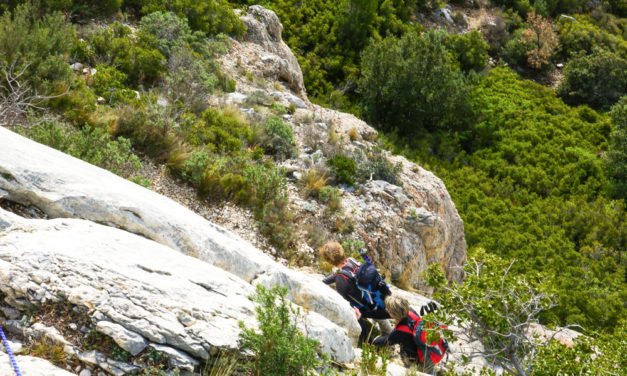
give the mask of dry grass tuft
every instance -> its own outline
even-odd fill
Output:
[[[348,135],[351,141],[355,141],[359,139],[359,133],[356,127],[354,127],[349,130]]]

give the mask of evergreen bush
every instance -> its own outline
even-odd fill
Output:
[[[307,337],[298,330],[297,323],[300,313],[287,299],[287,288],[278,286],[268,289],[259,284],[252,299],[259,304],[255,309],[259,330],[252,329],[249,323],[240,322],[242,346],[252,351],[255,356],[251,364],[251,368],[254,375],[281,376],[298,376],[315,374],[314,370],[328,363],[328,359],[317,355],[318,342]]]
[[[627,60],[612,52],[600,49],[595,49],[592,54],[588,55],[579,54],[570,60],[564,68],[564,78],[557,90],[558,94],[569,104],[574,105],[587,104],[596,109],[609,109],[622,96],[627,95]]]

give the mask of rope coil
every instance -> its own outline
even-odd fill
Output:
[[[3,343],[8,355],[13,366],[13,368],[17,376],[22,376],[14,356],[10,347],[7,339],[3,331],[1,325],[0,328],[0,334]]]

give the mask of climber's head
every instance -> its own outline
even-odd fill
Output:
[[[328,242],[320,249],[320,253],[324,260],[332,265],[336,266],[340,266],[345,262],[346,258],[343,247],[339,243],[335,242]]]

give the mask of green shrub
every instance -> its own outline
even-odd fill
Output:
[[[268,290],[261,285],[257,285],[255,294],[253,298],[259,305],[255,308],[257,320],[259,324],[259,330],[252,329],[249,324],[240,321],[242,346],[252,351],[254,355],[251,366],[254,375],[282,376],[292,376],[311,375],[315,374],[314,370],[328,362],[326,357],[320,358],[316,353],[318,342],[307,337],[298,330],[296,321],[300,314],[299,310],[293,307],[286,297],[288,288],[276,286]]]
[[[610,143],[606,155],[606,159],[608,163],[607,174],[611,182],[614,197],[627,201],[627,96],[624,96],[611,108],[610,115],[616,127],[614,131],[611,135]]]
[[[4,74],[12,70],[15,75],[22,73],[18,81],[38,94],[47,95],[51,93],[59,81],[69,85],[73,76],[69,64],[65,61],[72,47],[73,33],[71,26],[65,22],[61,13],[56,12],[49,14],[42,15],[40,10],[30,2],[26,2],[19,5],[11,12],[7,11],[0,17],[0,71],[4,82]],[[0,90],[4,90],[4,84],[1,85]]]
[[[170,98],[174,105],[183,109],[197,114],[205,110],[208,105],[208,96],[218,88],[223,88],[227,83],[228,77],[220,73],[219,67],[215,61],[206,59],[199,58],[198,55],[188,48],[183,48],[171,55],[168,64],[168,69],[161,84],[162,92]]]
[[[147,33],[156,37],[156,48],[167,58],[175,51],[185,47],[187,43],[192,42],[192,32],[185,19],[180,18],[172,12],[162,12],[158,11],[144,16],[140,21],[140,27],[139,29],[141,33]]]
[[[344,184],[353,185],[355,182],[355,177],[357,173],[357,166],[354,160],[347,156],[342,154],[336,154],[335,156],[327,161],[327,163],[334,173],[337,183]]]
[[[244,175],[249,195],[249,199],[253,206],[259,208],[272,203],[276,201],[280,201],[287,197],[287,183],[284,170],[276,167],[270,163],[265,164],[247,165],[244,169]]]
[[[489,46],[483,39],[481,32],[474,30],[465,34],[454,34],[449,36],[447,42],[447,46],[453,53],[455,55],[461,66],[462,70],[467,71],[473,70],[480,71],[485,68],[488,58],[488,52]]]
[[[564,78],[557,90],[558,94],[569,104],[574,105],[587,104],[596,109],[609,109],[619,98],[627,93],[627,60],[612,52],[597,49],[590,55],[578,55],[569,61],[564,68]]]
[[[92,118],[96,109],[97,96],[91,88],[87,86],[85,79],[81,77],[77,77],[72,83],[69,91],[67,95],[52,99],[48,102],[51,108],[61,111],[67,120],[71,121],[76,126],[82,126],[86,124],[93,125]]]
[[[127,81],[127,75],[110,66],[104,64],[100,64],[96,66],[97,73],[92,76],[92,85],[96,93],[104,98],[107,103],[112,104],[122,101],[128,101],[136,97],[136,92],[124,86]]]
[[[75,131],[62,123],[54,122],[45,122],[24,132],[26,136],[36,141],[83,160],[94,165],[104,168],[116,174],[126,178],[134,177],[141,168],[141,164],[138,158],[131,150],[131,144],[129,140],[121,137],[116,139],[111,138],[106,130],[102,129],[86,127],[79,131]]]
[[[342,209],[341,192],[338,188],[329,186],[325,186],[319,191],[318,195],[318,199],[323,202],[327,204],[327,209],[329,213],[333,214],[341,211]]]
[[[541,316],[543,322],[557,322],[561,325],[572,323],[611,330],[627,313],[622,303],[627,295],[624,274],[627,262],[618,250],[627,246],[627,225],[624,201],[613,201],[604,194],[607,184],[605,166],[599,152],[605,149],[612,128],[608,118],[586,107],[572,108],[562,102],[551,89],[521,79],[505,68],[496,68],[479,80],[472,94],[472,103],[480,120],[473,129],[474,138],[469,140],[471,154],[460,153],[455,160],[436,160],[428,149],[420,152],[420,162],[443,180],[464,222],[465,239],[470,250],[481,247],[501,257],[518,260],[512,272],[522,276],[531,271],[540,271],[552,276],[558,305]],[[406,154],[414,159],[418,154]],[[396,151],[409,150],[403,147]]]
[[[171,115],[168,108],[164,108],[155,103],[151,102],[145,105],[128,105],[123,107],[118,110],[117,128],[116,133],[127,137],[133,141],[133,145],[137,147],[158,160],[167,161],[171,153],[179,140],[174,130],[179,127]]]
[[[268,153],[279,159],[286,159],[295,156],[297,151],[294,145],[293,131],[290,125],[285,123],[281,118],[273,115],[263,124],[263,129],[258,136],[260,146]]]
[[[236,36],[243,35],[245,28],[241,21],[234,13],[226,0],[204,0],[200,1],[188,0],[136,0],[137,6],[140,6],[140,12],[144,15],[159,11],[164,12],[168,11],[172,12],[182,19],[187,19],[192,30],[197,30],[203,32],[208,35],[215,35],[219,33],[224,33]]]
[[[185,136],[188,142],[195,146],[204,146],[213,152],[225,154],[239,152],[244,145],[252,140],[252,132],[247,123],[243,122],[241,118],[234,117],[224,113],[223,111],[209,108],[201,114],[201,117],[190,126],[185,129]]]
[[[442,32],[427,32],[422,36],[411,32],[400,39],[388,38],[370,45],[362,55],[362,76],[359,82],[365,114],[374,124],[385,130],[397,128],[401,134],[406,135],[463,127],[467,121],[469,108],[468,97],[469,86],[444,46],[446,34]]]
[[[136,87],[143,85],[152,85],[157,81],[165,70],[166,66],[166,59],[157,48],[157,41],[155,37],[151,38],[149,34],[140,34],[138,38],[131,36],[131,29],[115,21],[115,23],[108,28],[93,34],[90,41],[95,53],[95,61],[114,66],[123,73],[127,74],[128,78],[127,84]]]
[[[572,56],[581,51],[588,53],[592,53],[595,48],[599,48],[606,49],[619,55],[623,58],[627,58],[627,42],[624,38],[621,27],[610,28],[608,26],[616,23],[615,19],[611,17],[597,21],[593,18],[582,14],[574,14],[575,21],[569,18],[565,17],[560,18],[557,23],[557,28],[560,40],[560,48],[563,56]]]
[[[398,176],[402,169],[402,165],[400,163],[393,165],[384,154],[380,146],[376,145],[361,152],[357,155],[357,176],[360,181],[372,180],[383,180],[395,185],[403,185]]]

